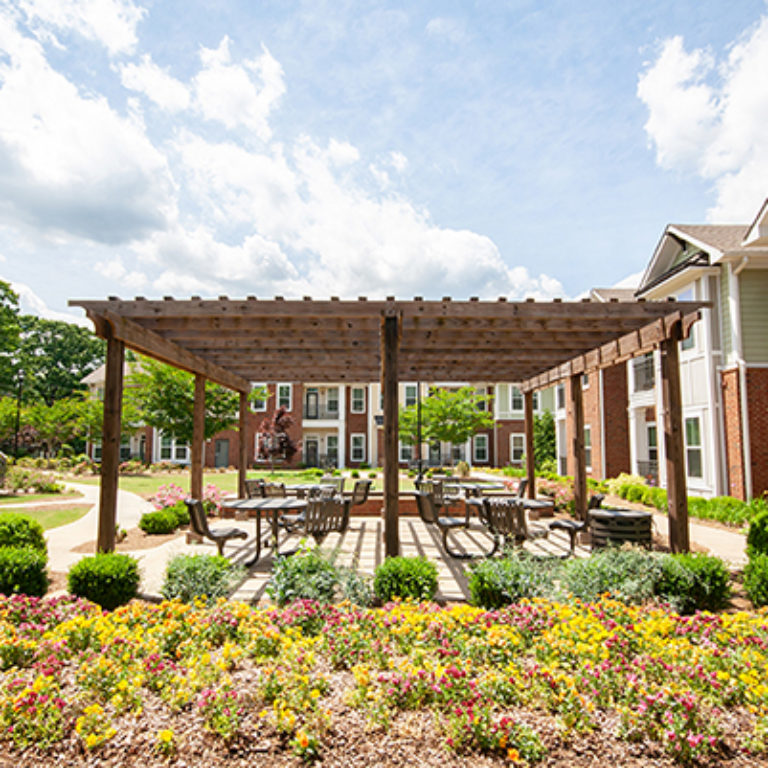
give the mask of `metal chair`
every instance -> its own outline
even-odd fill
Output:
[[[264,488],[265,484],[264,479],[247,479],[245,482],[245,492],[247,498],[261,498],[265,496]]]
[[[330,498],[318,498],[309,502],[301,528],[304,534],[313,537],[319,546],[330,532],[343,533],[348,529],[350,501],[342,499],[339,495],[335,495]]]
[[[372,483],[371,479],[357,479],[354,484],[351,496],[349,498],[349,502],[351,506],[358,506],[363,504],[367,501]]]
[[[452,557],[458,559],[470,559],[476,556],[470,553],[456,551],[449,546],[448,537],[451,532],[462,530],[469,532],[471,530],[478,530],[478,528],[471,525],[468,514],[461,518],[440,515],[434,497],[427,490],[421,490],[414,493],[420,517],[425,524],[435,526],[441,531],[443,548]],[[496,543],[490,553],[482,553],[482,556],[488,556],[496,551]],[[482,525],[480,530],[484,530],[486,526]]]
[[[191,528],[195,533],[216,543],[219,556],[223,555],[223,548],[227,541],[248,538],[248,533],[242,529],[234,528],[225,528],[209,529],[207,517],[202,502],[199,500],[189,498],[184,500],[189,511]]]
[[[263,488],[263,497],[279,497],[283,498],[287,496],[286,491],[285,483],[269,482],[270,483],[264,483]]]
[[[320,478],[319,483],[320,485],[333,486],[338,494],[342,494],[344,490],[345,478],[341,476],[326,475]]]

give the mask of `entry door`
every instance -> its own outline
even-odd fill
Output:
[[[306,438],[305,443],[304,462],[306,466],[313,467],[318,466],[318,459],[319,447],[317,438]]]
[[[305,414],[308,419],[318,419],[318,394],[317,390],[308,390],[306,394],[306,403]]]
[[[229,439],[217,439],[215,442],[215,467],[229,467]]]

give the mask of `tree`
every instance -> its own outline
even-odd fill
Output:
[[[556,443],[555,422],[553,414],[547,409],[542,413],[534,416],[533,436],[534,449],[536,468],[540,468],[543,462],[548,461],[555,461],[556,457]]]
[[[15,394],[16,387],[15,381],[18,368],[16,359],[18,351],[20,329],[19,324],[18,296],[11,288],[9,283],[0,280],[0,394]]]
[[[423,442],[447,442],[453,445],[463,444],[479,431],[493,426],[493,418],[489,412],[479,407],[488,400],[486,395],[478,394],[470,387],[463,387],[456,391],[441,389],[434,390],[421,403],[421,437]],[[400,440],[413,446],[417,441],[417,405],[401,408],[399,418]]]
[[[125,400],[135,408],[137,416],[144,423],[183,443],[191,444],[194,430],[194,375],[148,358],[141,358],[134,370],[126,379]],[[204,439],[209,441],[217,432],[234,427],[239,421],[239,394],[206,380],[205,395]]]
[[[41,399],[50,407],[57,400],[69,397],[76,392],[85,390],[87,386],[81,382],[83,378],[103,363],[105,355],[105,343],[86,329],[70,323],[27,315],[19,317],[20,330],[19,361],[25,372],[25,397],[35,399]]]
[[[273,468],[275,458],[282,458],[289,462],[298,450],[298,446],[288,432],[294,421],[285,407],[281,406],[277,409],[272,418],[265,418],[260,426],[258,449],[258,458],[271,461]]]

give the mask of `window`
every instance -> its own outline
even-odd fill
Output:
[[[413,459],[414,450],[412,445],[400,443],[399,446],[399,461],[402,463],[410,463]]]
[[[556,397],[557,409],[565,409],[565,386],[563,383],[559,383],[556,388]]]
[[[533,393],[532,402],[533,410],[538,412],[540,404],[540,393],[537,391]]]
[[[277,404],[278,408],[285,407],[288,411],[292,410],[292,385],[288,383],[285,383],[277,385],[277,394],[278,400]]]
[[[365,461],[366,454],[365,451],[365,434],[353,434],[350,436],[351,446],[351,451],[350,460],[354,462],[361,462]]]
[[[589,375],[588,373],[584,373],[581,380],[582,384],[582,389],[588,389],[589,387]]]
[[[186,462],[188,458],[188,446],[180,444],[175,444],[174,457],[176,461]]]
[[[415,405],[417,401],[417,385],[407,384],[404,389],[405,397],[405,407],[409,407]]]
[[[92,453],[92,457],[94,461],[101,461],[102,455],[102,447],[101,443],[97,443],[93,445]]]
[[[687,471],[688,477],[695,478],[702,478],[702,448],[700,428],[700,422],[698,417],[685,418],[685,435],[686,451]]]
[[[326,399],[328,412],[338,414],[339,406],[339,392],[338,387],[327,388]]]
[[[512,386],[510,392],[511,396],[510,403],[510,407],[512,411],[521,411],[524,409],[524,405],[523,396],[520,390],[516,386]]]
[[[654,354],[650,352],[632,361],[634,388],[634,392],[639,392],[652,390],[655,385]]]
[[[585,465],[587,470],[591,470],[592,466],[592,455],[591,432],[591,426],[584,426],[584,447]]]
[[[182,443],[178,443],[171,437],[164,434],[160,436],[160,446],[159,453],[161,461],[171,461],[185,463],[189,461],[189,446]]]
[[[514,463],[519,463],[523,460],[525,452],[525,435],[522,433],[515,433],[510,435],[510,461]]]
[[[491,405],[490,398],[488,395],[488,387],[479,387],[475,389],[475,394],[483,398],[478,400],[476,404],[477,410],[482,411],[491,411]]]
[[[170,461],[172,458],[172,439],[168,436],[163,435],[161,438],[160,447],[160,459],[166,461]]]
[[[351,413],[365,413],[365,389],[362,387],[352,387],[351,392]]]
[[[692,327],[688,337],[680,342],[680,347],[681,351],[685,351],[693,349],[695,346],[695,327]],[[690,301],[694,300],[694,291],[693,287],[676,296],[678,301]]]
[[[326,438],[326,450],[328,463],[334,466],[338,466],[338,435],[328,435]]]
[[[476,463],[488,463],[488,435],[480,434],[474,437],[474,452],[473,461]]]
[[[647,424],[648,460],[654,462],[658,460],[657,428],[655,424]]]
[[[266,412],[267,402],[266,398],[254,397],[251,401],[251,410],[254,412]],[[258,389],[262,389],[266,391],[266,383],[253,383],[252,381],[251,386],[252,391]]]

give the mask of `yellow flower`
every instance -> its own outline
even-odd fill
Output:
[[[158,741],[164,744],[170,744],[174,738],[174,734],[173,730],[169,729],[163,729],[158,732],[157,737]]]

